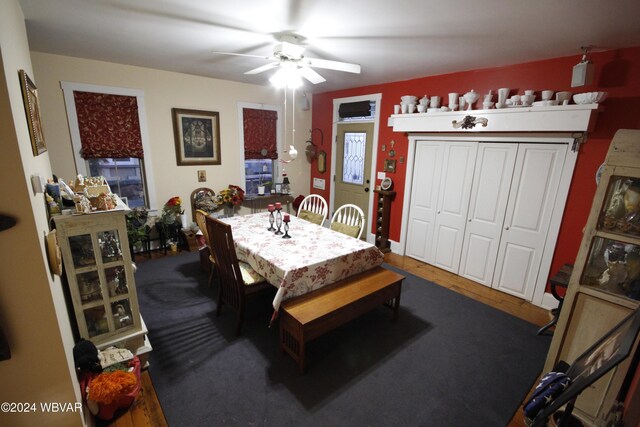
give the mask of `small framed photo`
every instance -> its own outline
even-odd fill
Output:
[[[21,86],[24,105],[27,118],[28,126],[32,147],[33,155],[37,156],[47,150],[43,133],[42,127],[37,89],[35,85],[24,70],[19,70],[19,75]]]
[[[221,165],[219,117],[219,113],[207,111],[182,109],[172,108],[177,166],[194,165]]]
[[[396,160],[394,159],[385,159],[384,164],[384,171],[386,172],[395,173],[396,171]]]
[[[282,183],[275,183],[275,193],[280,194],[282,191]]]

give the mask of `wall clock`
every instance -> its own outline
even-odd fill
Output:
[[[382,180],[381,184],[381,186],[380,188],[385,191],[389,190],[392,188],[393,184],[392,179],[388,177],[386,177]]]

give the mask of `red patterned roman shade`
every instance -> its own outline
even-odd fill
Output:
[[[140,158],[144,157],[138,112],[137,100],[136,96],[127,96],[75,91],[74,96],[82,148],[81,155],[84,159],[95,158],[122,158],[133,157]]]
[[[267,110],[244,108],[243,113],[244,145],[245,155],[245,159],[278,159],[277,148],[277,112],[272,110]]]

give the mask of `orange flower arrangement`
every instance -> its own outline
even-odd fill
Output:
[[[116,399],[125,394],[129,393],[134,390],[137,385],[137,380],[135,374],[131,372],[119,371],[101,373],[90,382],[89,387],[88,398],[98,403],[105,404],[111,404]]]

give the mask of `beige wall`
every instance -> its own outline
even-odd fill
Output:
[[[0,6],[0,181],[1,213],[18,219],[17,225],[11,229],[0,232],[0,323],[12,352],[11,360],[0,361],[0,402],[26,402],[36,404],[37,413],[0,413],[0,425],[15,426],[82,425],[82,413],[69,413],[46,414],[40,410],[40,403],[57,402],[75,403],[81,400],[73,366],[72,353],[73,341],[60,279],[49,272],[44,245],[44,233],[49,230],[42,192],[34,195],[31,189],[30,176],[36,173],[46,177],[51,175],[49,151],[35,157],[32,153],[17,70],[22,69],[38,84],[38,76],[32,68],[23,16],[17,0],[2,0]]]
[[[244,185],[241,181],[242,165],[241,160],[242,150],[238,135],[238,102],[258,103],[282,105],[284,100],[282,91],[270,87],[253,85],[138,67],[41,53],[32,52],[31,56],[42,100],[44,131],[48,141],[53,172],[58,176],[69,179],[76,175],[62,90],[60,86],[61,81],[130,88],[144,91],[147,122],[151,149],[149,154],[159,209],[171,196],[180,196],[187,206],[192,189],[203,186],[211,187],[216,192],[230,184]],[[172,108],[195,109],[220,112],[222,164],[217,166],[177,166],[171,112]],[[296,106],[296,147],[300,154],[297,160],[286,165],[286,170],[290,177],[294,194],[309,194],[309,165],[304,156],[305,142],[308,138],[311,120],[311,111],[303,111]],[[207,171],[207,183],[197,182],[197,172],[200,168]],[[290,145],[292,127],[289,122],[287,140]],[[287,117],[291,119],[291,101],[289,101]],[[190,219],[190,207],[185,206]],[[249,212],[245,207],[242,213]]]

